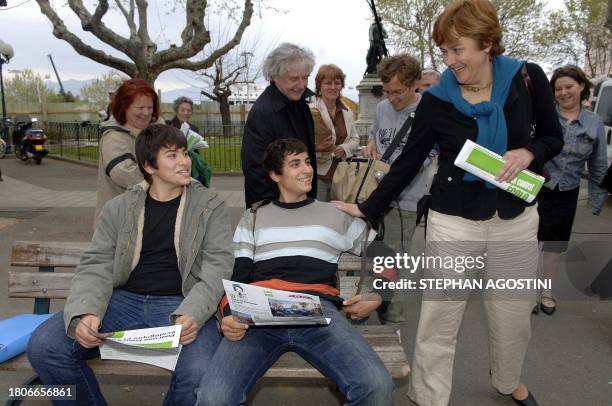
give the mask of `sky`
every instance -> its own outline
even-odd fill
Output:
[[[255,16],[245,34],[247,40],[260,36],[260,44],[254,60],[262,59],[270,44],[279,44],[283,42],[293,42],[310,48],[316,56],[317,67],[325,63],[336,63],[346,74],[346,94],[350,96],[363,76],[366,65],[365,58],[369,44],[368,35],[371,14],[366,0],[267,0],[269,5],[286,12],[263,11],[262,18]],[[41,12],[36,2],[32,0],[8,0],[9,9],[0,9],[0,40],[12,45],[16,55],[5,68],[5,74],[10,77],[10,70],[30,68],[36,72],[55,80],[47,54],[52,54],[62,81],[70,79],[84,80],[93,78],[109,71],[109,67],[97,63],[76,53],[68,43],[53,36],[51,24]],[[180,43],[180,31],[184,25],[184,17],[163,14],[166,0],[149,0],[149,28],[153,40],[159,44],[159,49],[166,48],[171,42]],[[164,91],[200,85],[193,73],[172,69],[162,74],[156,82],[156,87]],[[65,24],[86,42],[100,47],[107,52],[122,55],[100,42],[90,34],[82,31],[76,18],[68,7],[57,9],[61,17],[65,17]],[[125,21],[117,15],[104,20],[110,28],[123,29],[122,34],[126,34]],[[548,0],[549,5],[560,5],[562,0]],[[310,79],[312,89],[314,86],[314,72]],[[53,4],[62,4],[56,0]]]

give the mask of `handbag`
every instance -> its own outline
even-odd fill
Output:
[[[408,132],[414,119],[414,113],[411,113],[394,138],[392,142],[380,160],[368,159],[360,157],[353,157],[341,162],[339,162],[333,176],[330,194],[331,200],[338,200],[350,203],[363,203],[377,187],[382,178],[389,172],[390,168],[389,159],[401,141]]]

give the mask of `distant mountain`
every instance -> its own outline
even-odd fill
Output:
[[[208,102],[211,100],[200,94],[201,88],[191,86],[183,88],[167,91],[162,91],[162,103],[172,103],[177,97],[184,96],[191,98],[196,104],[199,104],[201,99],[202,102]],[[83,87],[91,84],[94,79],[84,80],[78,80],[70,79],[62,82],[66,92],[70,91],[75,96],[80,95],[80,89]],[[356,89],[343,89],[343,95],[355,101],[358,101],[358,95]],[[48,87],[54,91],[59,92],[59,85],[56,81],[46,80],[45,83]]]
[[[172,103],[177,97],[184,96],[191,98],[198,104],[200,100],[200,89],[195,87],[185,87],[187,88],[178,89],[166,92],[162,91],[162,103]],[[66,92],[70,91],[75,96],[80,95],[80,89],[91,84],[94,79],[86,80],[80,80],[68,79],[70,80],[62,81],[62,83]],[[45,83],[47,87],[56,92],[59,92],[59,86],[58,82],[50,80],[46,80]],[[203,101],[209,101],[205,97],[201,97]]]
[[[80,95],[80,90],[82,87],[90,85],[94,79],[86,80],[78,80],[70,79],[65,81],[62,81],[62,83],[66,92],[71,92],[74,96]],[[60,88],[58,82],[49,80],[45,80],[45,85],[54,91],[59,93]]]
[[[197,104],[199,104],[201,98],[205,102],[210,100],[204,96],[200,97],[200,93],[201,89],[196,87],[191,86],[179,89],[168,91],[162,91],[161,98],[163,103],[171,103],[179,97],[183,96],[188,97],[193,100]]]

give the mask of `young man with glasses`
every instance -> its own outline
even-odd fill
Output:
[[[370,130],[368,143],[362,152],[365,158],[380,159],[391,145],[403,126],[416,109],[421,97],[416,91],[421,79],[421,67],[419,62],[414,58],[406,54],[401,54],[383,59],[377,67],[377,72],[383,84],[383,91],[386,98],[377,104],[373,125]],[[389,207],[384,217],[384,241],[398,252],[403,253],[409,251],[409,244],[416,226],[417,203],[427,191],[431,176],[427,169],[437,156],[437,152],[433,149],[429,157],[425,162],[422,170]],[[381,316],[385,323],[398,327],[404,320],[401,295],[396,295],[393,302]],[[399,156],[405,145],[410,133],[410,128],[397,145],[389,158],[390,164]]]

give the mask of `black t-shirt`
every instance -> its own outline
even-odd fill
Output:
[[[122,289],[135,293],[160,296],[177,295],[182,295],[182,280],[178,266],[177,256],[174,244],[175,226],[177,214],[181,196],[166,202],[157,201],[148,194],[146,198],[142,244],[139,262],[130,275],[128,280]]]

